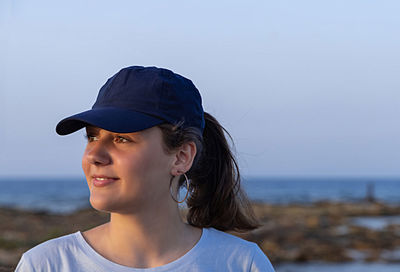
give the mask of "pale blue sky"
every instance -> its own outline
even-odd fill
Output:
[[[235,141],[239,160],[244,175],[400,175],[400,1],[281,1],[92,1],[72,0],[62,2],[49,0],[1,0],[0,8],[0,176],[81,176],[80,159],[84,146],[83,131],[64,137],[56,135],[54,129],[57,122],[64,117],[90,108],[102,84],[120,68],[131,65],[152,65],[168,68],[191,79],[202,93],[205,110],[216,116],[231,133]]]

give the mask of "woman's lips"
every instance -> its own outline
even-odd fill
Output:
[[[117,181],[119,179],[117,178],[110,177],[104,176],[93,176],[92,178],[92,182],[93,186],[98,187],[103,187],[113,183]]]

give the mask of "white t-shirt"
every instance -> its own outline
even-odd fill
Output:
[[[220,272],[227,271],[234,272],[238,271],[265,272],[273,272],[274,270],[269,260],[255,243],[249,242],[229,234],[217,230],[212,228],[208,229],[204,228],[200,239],[194,247],[183,256],[172,262],[158,267],[142,269],[124,266],[110,261],[99,254],[87,243],[80,232],[78,232],[47,241],[35,247],[24,253],[16,269],[16,272],[47,271],[67,271],[76,272],[85,271],[108,272],[112,271],[119,272],[163,272],[172,271],[209,272],[216,271]]]

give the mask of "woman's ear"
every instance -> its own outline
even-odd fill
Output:
[[[196,146],[194,142],[187,142],[189,143],[185,143],[180,147],[178,148],[175,154],[175,160],[173,166],[171,170],[171,174],[174,176],[178,176],[184,173],[188,172],[192,165],[197,151]]]

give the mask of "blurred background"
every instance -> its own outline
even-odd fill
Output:
[[[136,1],[72,0],[65,2],[45,0],[2,0],[0,4],[0,163],[0,218],[14,223],[0,224],[0,265],[5,271],[14,265],[23,251],[39,242],[71,230],[59,227],[61,220],[79,219],[80,212],[88,207],[88,193],[80,164],[85,142],[83,130],[63,138],[55,134],[55,125],[63,118],[91,107],[101,86],[122,67],[136,65],[164,67],[191,79],[201,92],[205,111],[210,112],[225,126],[234,139],[236,154],[244,177],[243,185],[263,223],[263,227],[245,237],[258,243],[279,271],[400,271],[400,131],[399,121],[400,107],[400,3],[396,1],[310,1],[162,1],[156,2]],[[33,224],[44,231],[39,238],[32,238],[25,226]],[[87,228],[90,222],[75,225]]]

